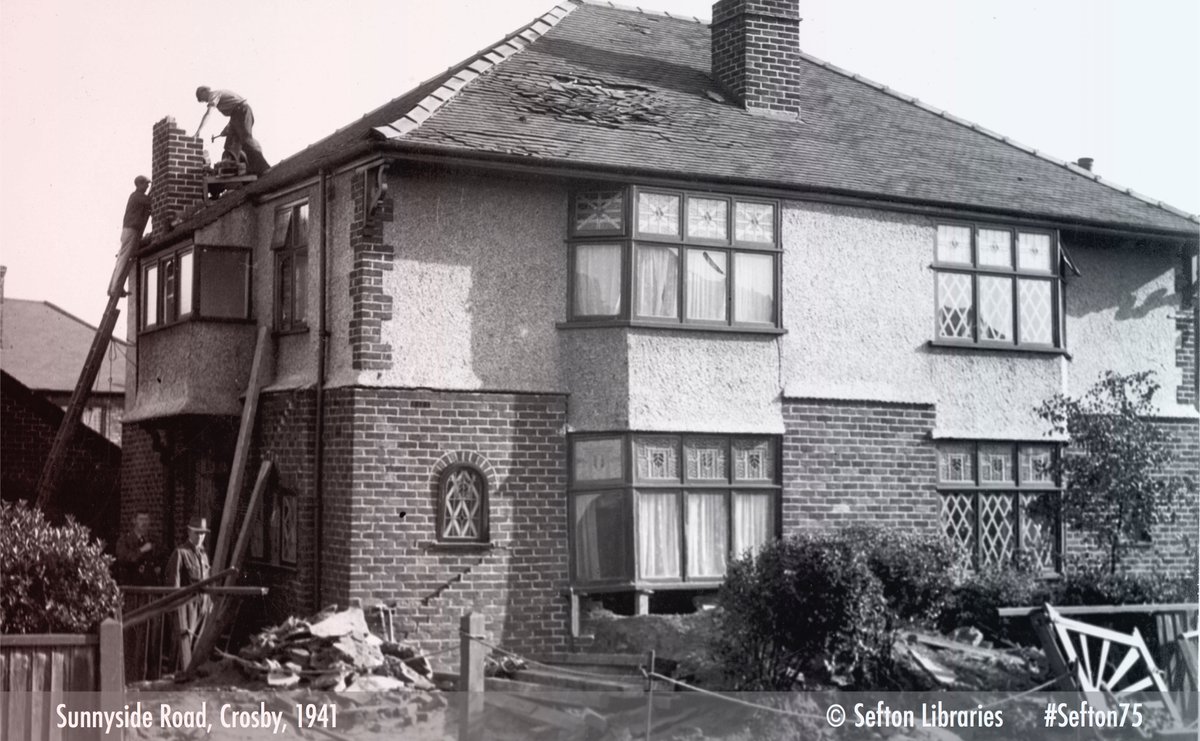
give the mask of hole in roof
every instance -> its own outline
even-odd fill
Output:
[[[518,84],[515,93],[517,107],[524,112],[554,116],[562,120],[591,124],[612,128],[635,123],[656,123],[664,119],[659,99],[649,89],[638,85],[612,82],[601,79],[557,74],[547,75],[528,75]]]

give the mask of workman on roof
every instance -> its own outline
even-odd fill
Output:
[[[252,132],[254,121],[253,113],[245,98],[231,91],[200,86],[196,90],[197,102],[207,103],[207,108],[194,136],[199,137],[207,119],[214,107],[222,114],[228,117],[229,121],[224,131],[225,137],[225,157],[235,162],[245,153],[248,174],[260,175],[266,172],[270,167],[263,154],[261,146],[254,138]]]

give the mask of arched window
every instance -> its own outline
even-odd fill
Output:
[[[487,481],[484,475],[474,467],[460,464],[447,467],[442,473],[439,480],[439,499],[438,528],[439,540],[450,542],[488,542],[487,523]]]

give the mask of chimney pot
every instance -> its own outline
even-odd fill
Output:
[[[1092,171],[1094,162],[1094,158],[1088,157],[1082,157],[1077,160],[1077,165],[1082,168],[1088,171]]]

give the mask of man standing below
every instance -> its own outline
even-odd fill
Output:
[[[176,548],[169,559],[165,579],[165,585],[181,589],[210,577],[210,563],[203,547],[205,537],[209,532],[205,518],[197,516],[191,519],[188,525],[188,541]],[[176,618],[179,643],[177,656],[180,670],[185,670],[191,662],[193,647],[206,617],[211,609],[211,601],[208,595],[201,594],[178,608]]]
[[[147,177],[140,175],[134,179],[135,190],[128,197],[121,234],[121,245],[108,290],[109,296],[124,295],[123,289],[129,269],[133,261],[133,256],[142,239],[151,211],[151,198],[146,194],[151,181]]]
[[[246,99],[229,90],[211,89],[206,86],[201,86],[196,89],[197,102],[207,103],[207,109],[196,131],[195,137],[199,137],[209,115],[214,107],[222,114],[230,118],[225,133],[225,150],[227,157],[238,163],[244,148],[246,156],[248,174],[261,175],[269,169],[260,145],[254,138],[252,132],[254,120],[253,113]]]
[[[155,565],[155,547],[149,536],[149,516],[146,512],[138,511],[134,519],[133,530],[122,536],[116,543],[117,577],[119,583],[138,586],[149,586],[157,583],[158,569]]]

